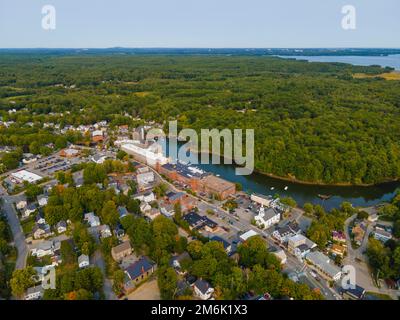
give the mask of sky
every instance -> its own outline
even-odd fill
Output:
[[[368,47],[400,48],[400,0],[197,0],[30,0],[0,0],[0,48],[79,48],[138,47],[195,48],[247,48]],[[52,5],[56,10],[56,26],[54,30],[46,30],[42,28],[42,9],[43,5]],[[353,5],[356,10],[356,29],[344,30],[341,23],[343,18],[342,9],[344,5]]]

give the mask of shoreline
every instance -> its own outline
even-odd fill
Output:
[[[334,187],[372,187],[381,185],[385,184],[398,182],[400,178],[394,179],[389,179],[381,182],[368,184],[355,184],[347,182],[337,183],[333,183],[315,182],[300,180],[295,178],[285,177],[279,176],[271,173],[267,173],[260,170],[254,168],[253,173],[263,175],[275,179],[289,182],[301,185],[317,186]],[[202,154],[205,153],[212,157],[213,153],[209,152],[202,152],[201,150],[197,150],[193,148],[189,148],[189,152],[194,152],[198,154]],[[231,160],[233,164],[227,164],[229,165],[240,166],[235,164],[234,160],[229,158],[224,157],[220,154],[213,154],[220,156],[220,158]],[[220,163],[223,164],[223,161]]]

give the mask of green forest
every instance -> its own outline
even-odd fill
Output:
[[[391,71],[389,68],[352,66],[338,63],[311,63],[264,56],[184,55],[74,54],[2,53],[0,55],[0,116],[3,121],[16,121],[9,127],[0,127],[0,145],[17,147],[26,151],[33,147],[46,154],[45,145],[51,142],[62,146],[66,141],[57,141],[49,128],[43,128],[43,123],[50,122],[65,125],[90,124],[100,120],[108,120],[112,125],[125,124],[134,125],[133,117],[160,122],[177,119],[180,126],[201,129],[246,128],[255,129],[255,165],[257,170],[264,173],[308,182],[332,184],[373,184],[400,178],[400,81],[389,81],[377,78],[354,79],[352,74],[363,73],[373,75]],[[6,156],[9,162],[18,157],[17,153]],[[18,112],[7,112],[14,109]]]

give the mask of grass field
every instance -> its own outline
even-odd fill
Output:
[[[379,77],[377,78],[382,78],[386,80],[400,80],[400,72],[396,72],[398,71],[395,72],[385,73],[377,75],[372,75],[361,73],[357,73],[353,75],[353,78],[357,79],[374,78]]]

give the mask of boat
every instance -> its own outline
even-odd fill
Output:
[[[271,186],[270,190],[274,190],[276,188],[272,187]]]
[[[287,185],[284,189],[285,191],[288,190],[288,186]]]
[[[323,200],[327,200],[331,198],[332,196],[333,195],[328,195],[318,194],[317,196]]]

